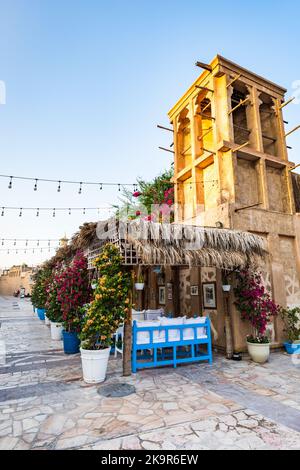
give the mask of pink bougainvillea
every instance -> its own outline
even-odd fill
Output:
[[[91,295],[91,289],[89,283],[87,264],[87,259],[82,253],[78,253],[75,257],[70,265],[60,271],[55,278],[55,282],[57,286],[57,299],[61,306],[62,316],[65,328],[68,331],[78,331],[80,328],[80,308],[90,301]]]
[[[272,320],[273,317],[277,316],[280,310],[279,306],[275,304],[270,295],[263,284],[261,274],[259,273],[252,273],[246,269],[237,274],[238,285],[235,289],[235,293],[236,299],[235,304],[240,313],[243,320],[248,320],[254,329],[256,342],[262,342],[268,325]]]

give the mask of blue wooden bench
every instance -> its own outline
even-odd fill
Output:
[[[161,366],[172,366],[176,368],[177,364],[188,363],[207,360],[212,365],[212,355],[211,332],[210,321],[208,317],[203,323],[195,324],[189,324],[165,326],[156,326],[138,327],[136,321],[133,322],[132,347],[132,370],[135,374],[139,369],[160,367]],[[146,331],[149,335],[149,342],[138,344],[138,333]],[[180,338],[174,340],[169,338],[169,334],[170,330],[174,330],[179,331]],[[193,338],[189,339],[184,339],[184,330],[193,330]],[[198,338],[197,331],[200,328],[205,329],[205,338]],[[163,335],[164,340],[160,342],[159,340],[158,333]],[[204,345],[205,352],[200,347]],[[154,334],[156,337],[154,341]]]

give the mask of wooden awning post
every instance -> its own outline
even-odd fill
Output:
[[[129,309],[125,316],[124,322],[123,345],[123,376],[127,377],[131,375],[132,371],[131,364],[132,338],[132,305],[133,299],[134,277],[134,271],[132,268],[131,274],[131,278],[132,278],[130,294],[129,298],[130,300]]]
[[[231,325],[231,321],[229,309],[229,294],[228,292],[224,292],[225,321],[225,326],[226,346],[226,355],[227,359],[232,359],[233,353],[233,342]]]

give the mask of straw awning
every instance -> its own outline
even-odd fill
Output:
[[[96,257],[104,243],[111,242],[118,245],[123,256],[125,265],[156,265],[187,266],[211,266],[223,269],[232,269],[249,265],[257,265],[260,259],[266,256],[265,242],[263,238],[252,233],[234,230],[202,227],[182,224],[176,224],[156,223],[139,220],[120,222],[113,219],[97,224],[96,232],[97,236],[92,240],[93,248],[89,252],[90,259]]]

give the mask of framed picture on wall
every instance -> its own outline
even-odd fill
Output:
[[[216,285],[215,281],[210,283],[202,283],[203,299],[203,305],[204,309],[216,309],[217,307],[216,289]]]
[[[198,285],[194,285],[190,287],[190,292],[191,296],[198,296],[199,294],[199,292]]]
[[[161,305],[165,305],[166,301],[166,291],[165,286],[159,286],[158,299],[159,304]]]

